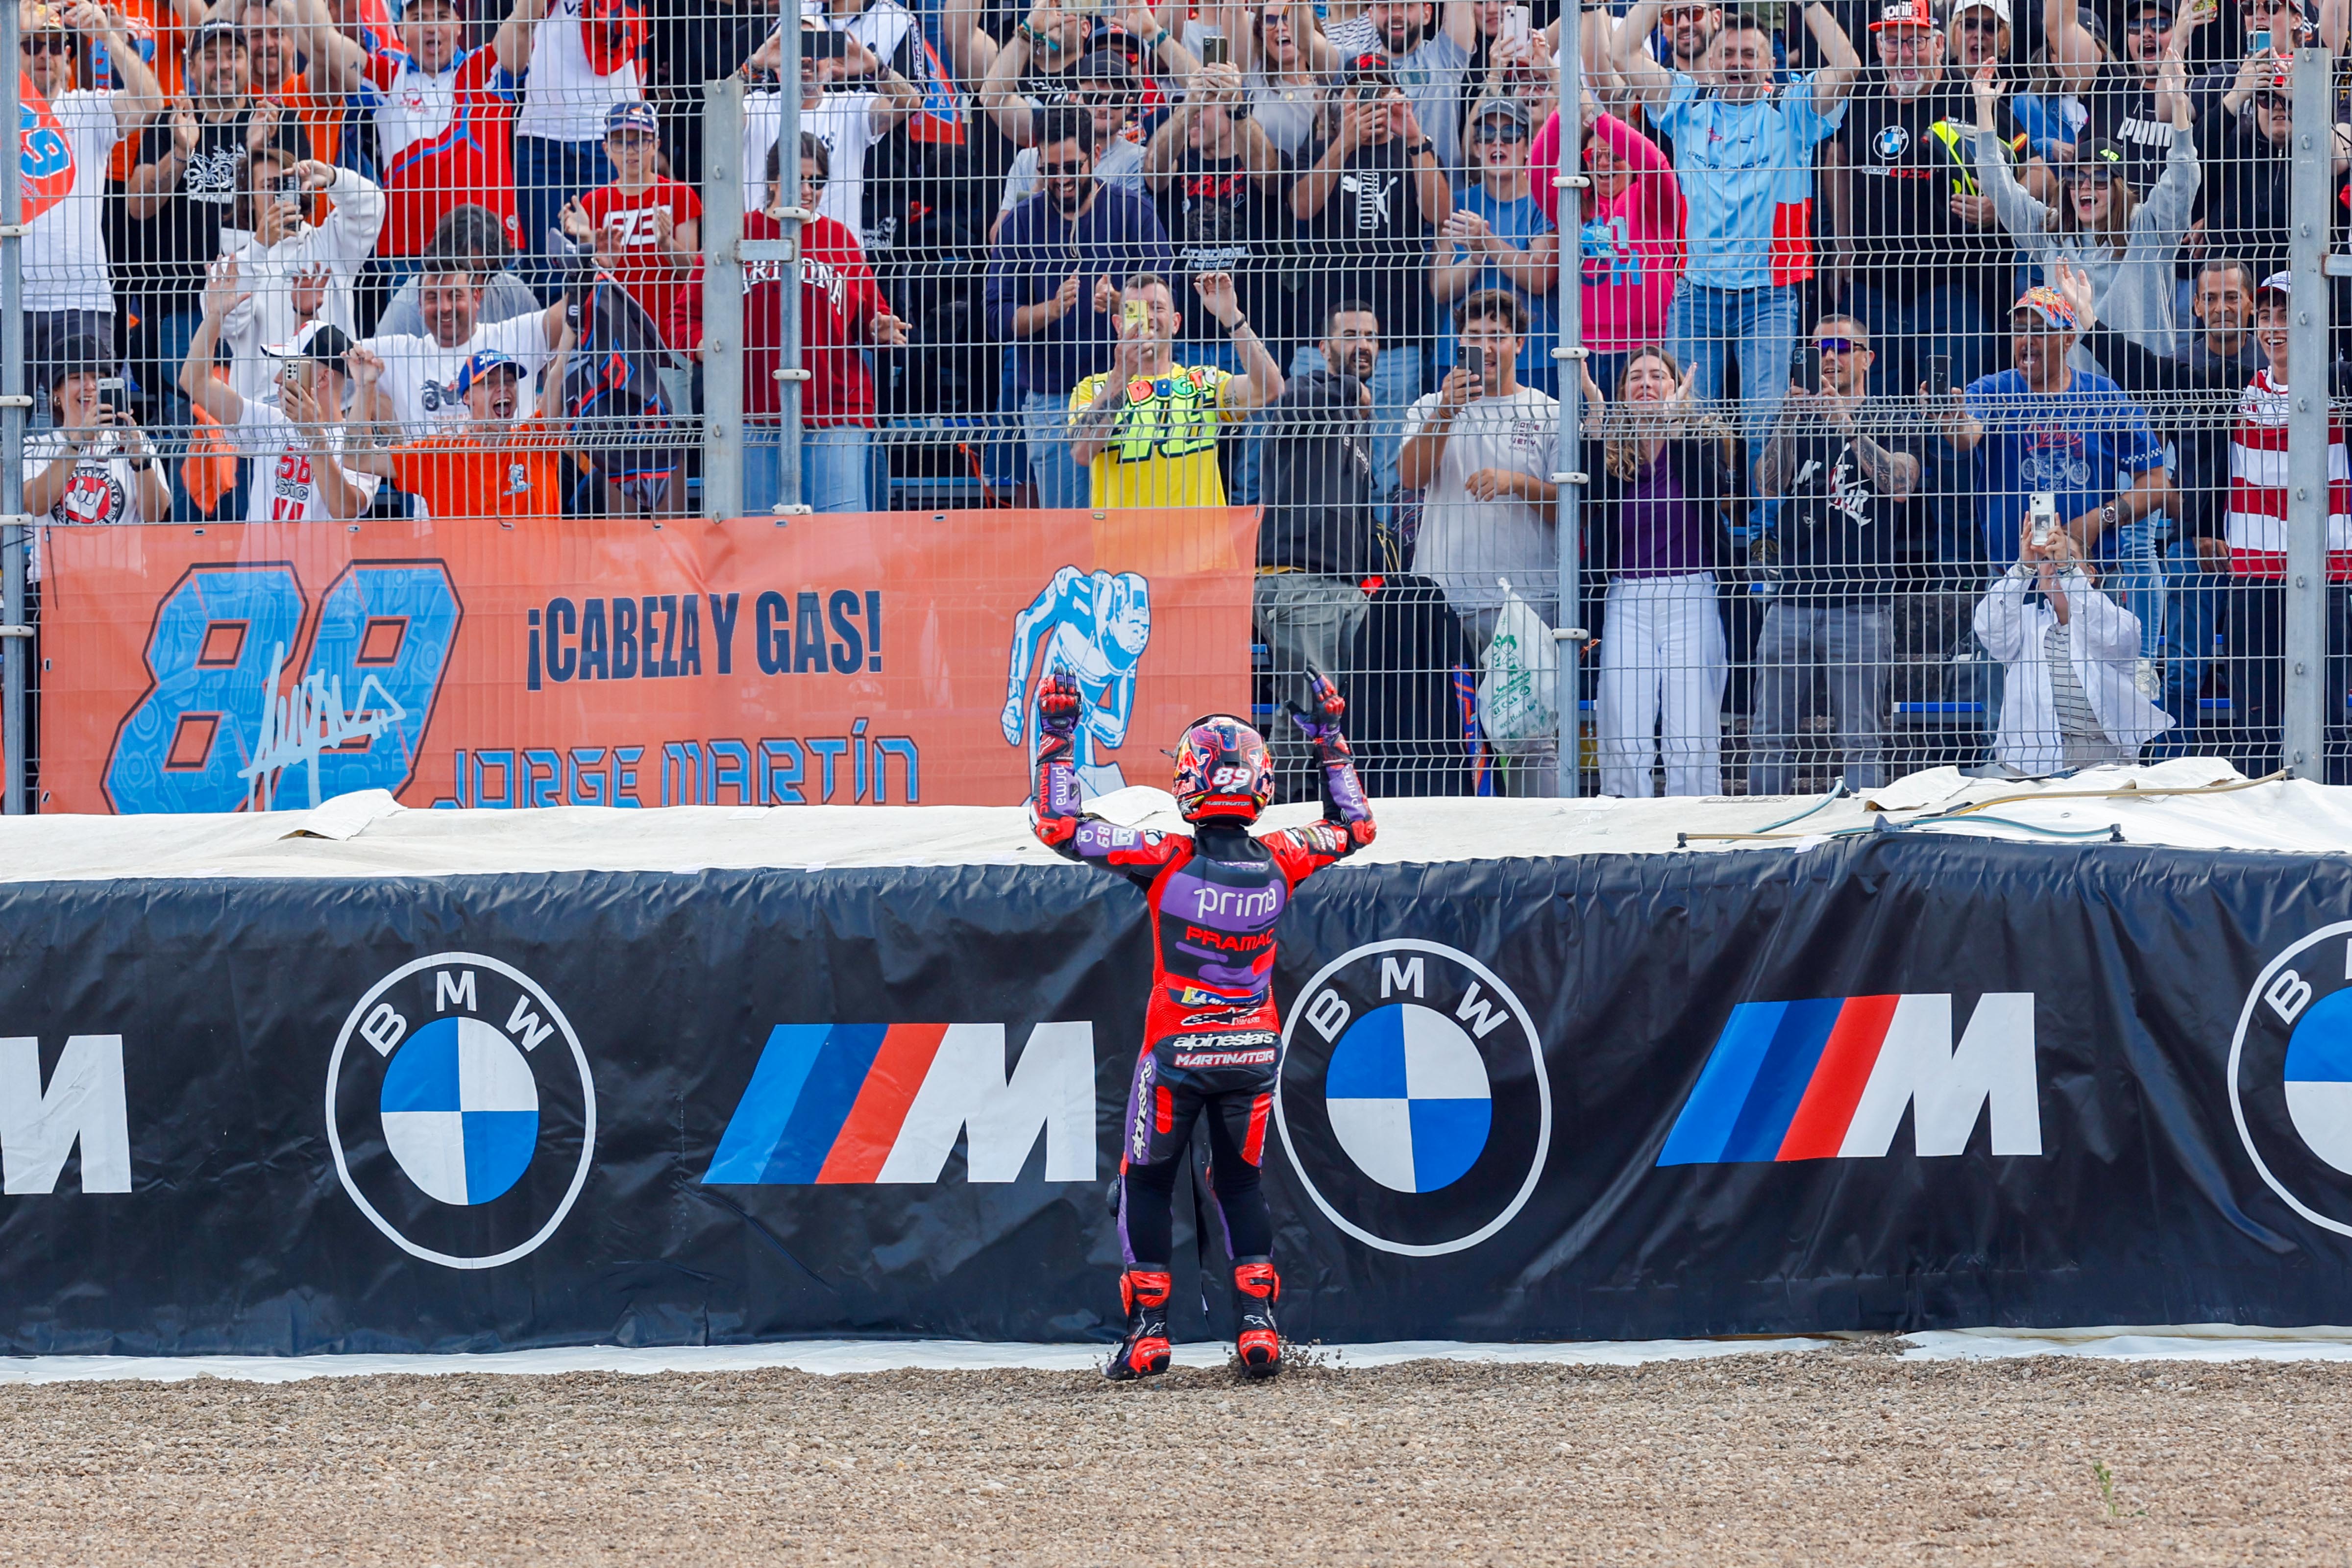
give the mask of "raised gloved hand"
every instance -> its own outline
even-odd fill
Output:
[[[1347,745],[1339,725],[1347,706],[1335,683],[1321,674],[1309,674],[1309,708],[1305,712],[1293,706],[1290,718],[1302,733],[1322,752],[1346,755]]]
[[[1036,700],[1039,729],[1043,734],[1065,740],[1074,734],[1080,716],[1082,699],[1078,684],[1071,677],[1058,672],[1047,675],[1040,683]]]

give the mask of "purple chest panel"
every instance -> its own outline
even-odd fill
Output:
[[[1171,975],[1192,978],[1210,987],[1255,994],[1267,987],[1275,949],[1274,930],[1286,900],[1287,890],[1279,869],[1270,859],[1231,862],[1194,858],[1163,882],[1159,905],[1162,963]]]

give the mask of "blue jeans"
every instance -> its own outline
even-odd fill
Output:
[[[2160,655],[2164,634],[2165,583],[2158,537],[2159,523],[2155,518],[2147,518],[2120,525],[2102,540],[2097,563],[2102,574],[2101,588],[2130,610],[2140,621],[2140,657],[2153,660]],[[2111,538],[2112,548],[2105,548]]]
[[[770,515],[782,500],[782,427],[775,425],[746,425],[742,426],[742,500],[745,516]]]
[[[803,431],[802,438],[802,501],[817,513],[869,511],[870,458],[875,447],[872,430],[862,426],[841,426]]]
[[[1073,458],[1067,426],[1069,395],[1032,392],[1024,395],[1021,406],[1030,463],[1037,491],[1037,505],[1046,509],[1085,508],[1090,504],[1090,474]]]
[[[557,229],[562,206],[586,192],[614,181],[614,171],[601,142],[562,142],[520,136],[514,140],[517,212],[522,233],[522,256],[541,258],[537,266],[519,260],[517,269],[549,299],[556,271],[543,260],[550,253],[549,231]]]
[[[2171,752],[2189,753],[2203,750],[2189,733],[2221,715],[2206,716],[2200,705],[2205,673],[2213,663],[2221,591],[2229,584],[2228,574],[2209,571],[2199,557],[2194,539],[2176,539],[2168,548],[2166,570],[2168,595],[2166,643],[2166,677],[2162,704],[2177,719],[2176,728],[2158,739],[2157,755],[2169,754],[2165,742],[2173,742]]]
[[[1392,498],[1399,489],[1399,466],[1405,415],[1423,392],[1423,345],[1415,341],[1383,345],[1378,356],[1371,380],[1375,492],[1380,499]],[[1289,374],[1296,376],[1315,369],[1328,369],[1319,344],[1302,344],[1294,354]]]
[[[1669,315],[1667,336],[1669,351],[1685,370],[1696,369],[1695,395],[1701,399],[1722,399],[1726,384],[1726,351],[1735,345],[1740,370],[1739,423],[1749,445],[1748,472],[1760,454],[1764,434],[1772,428],[1789,388],[1797,330],[1795,289],[1780,285],[1730,291],[1691,283],[1686,278],[1678,284]]]

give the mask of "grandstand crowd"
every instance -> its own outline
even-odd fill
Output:
[[[2000,764],[2035,773],[2142,757],[2228,718],[2251,768],[2275,751],[2283,610],[2291,103],[2297,49],[2342,50],[2347,0],[1825,0],[1745,8],[1653,0],[1580,13],[1577,101],[1559,101],[1559,15],[1492,1],[804,0],[793,84],[772,0],[79,0],[20,7],[26,91],[26,510],[51,522],[692,511],[706,212],[736,202],[749,240],[799,237],[801,490],[785,493],[784,266],[747,264],[743,460],[747,510],[874,510],[914,483],[971,505],[1263,506],[1256,626],[1285,680],[1375,661],[1476,672],[1558,626],[1560,489],[1578,487],[1597,773],[1607,794],[1782,792],[1823,758],[1857,789],[1885,776],[1896,709],[1978,711]],[[740,190],[703,179],[705,82],[748,79]],[[1546,740],[1483,714],[1519,790],[1568,788]],[[2341,432],[2330,437],[2332,577],[2352,579]],[[2352,132],[2334,83],[2326,139],[2340,214]],[[1581,399],[1583,451],[1560,469],[1559,396]],[[1726,779],[1725,713],[1739,714],[1746,779]],[[1562,297],[1560,234],[1574,222],[1578,298]],[[800,144],[781,144],[781,91],[798,93]]]

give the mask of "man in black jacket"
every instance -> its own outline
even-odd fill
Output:
[[[1309,671],[1334,673],[1345,667],[1367,612],[1362,580],[1381,570],[1375,538],[1370,384],[1380,352],[1380,319],[1368,305],[1351,299],[1335,303],[1326,314],[1321,366],[1291,376],[1283,394],[1260,412],[1263,507],[1254,608],[1258,633],[1267,645],[1277,681],[1276,700],[1308,700]]]

